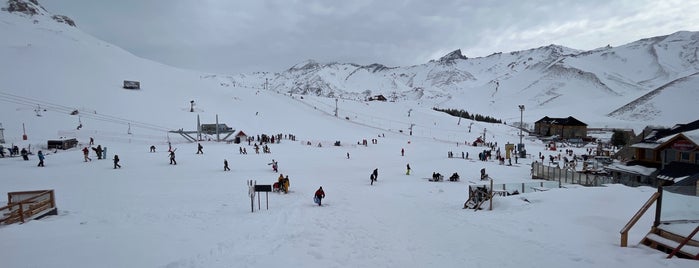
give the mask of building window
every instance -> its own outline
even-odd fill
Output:
[[[690,160],[690,152],[680,152],[680,161],[685,162],[689,162]]]
[[[655,160],[654,155],[654,150],[646,149],[644,149],[644,156],[643,156],[645,160],[649,160],[653,161]]]
[[[665,151],[665,159],[664,163],[669,163],[675,161],[676,161],[677,157],[677,152],[674,150],[673,150],[670,149]]]

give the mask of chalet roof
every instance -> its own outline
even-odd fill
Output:
[[[245,134],[242,130],[240,131],[236,134],[236,137],[245,137],[247,136],[246,132]]]
[[[655,149],[662,145],[662,143],[661,143],[641,142],[639,143],[637,143],[630,146],[631,148],[648,149]]]
[[[658,170],[656,168],[641,166],[643,165],[629,165],[629,166],[618,163],[613,163],[603,168],[606,170],[618,171],[621,172],[634,174],[646,176],[651,176],[653,172],[654,173]]]
[[[665,166],[659,173],[657,176],[660,179],[676,182],[695,175],[699,174],[699,165],[688,163],[673,161]]]
[[[570,116],[566,118],[551,118],[547,116],[546,116],[534,123],[545,123],[555,125],[576,126],[586,126],[588,125],[584,123],[571,116]]]
[[[659,129],[654,129],[647,134],[643,139],[646,140],[656,140],[661,139],[668,136],[684,132],[690,132],[695,130],[699,130],[699,120],[698,120],[685,124],[677,124],[671,128]]]
[[[699,130],[694,130],[687,132],[674,134],[658,139],[654,141],[645,140],[641,142],[634,144],[629,147],[633,148],[646,149],[651,149],[655,150],[671,141],[675,140],[679,136],[685,137],[688,140],[692,142],[695,146],[699,146]]]

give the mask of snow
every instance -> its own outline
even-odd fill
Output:
[[[666,258],[664,253],[636,245],[651,228],[653,213],[646,213],[629,235],[630,248],[619,247],[620,230],[656,189],[645,187],[634,188],[618,185],[591,188],[573,187],[494,198],[492,210],[463,210],[469,185],[480,184],[479,170],[484,167],[497,183],[530,183],[530,157],[508,166],[472,160],[485,148],[464,145],[485,132],[486,142],[517,143],[519,130],[503,124],[489,124],[451,117],[416,102],[366,102],[340,100],[337,118],[334,114],[336,99],[283,94],[252,88],[223,86],[199,72],[177,69],[141,59],[75,30],[42,20],[36,25],[2,12],[0,31],[5,38],[0,43],[0,77],[3,102],[0,111],[7,144],[46,152],[45,168],[36,167],[37,159],[0,158],[0,192],[55,189],[59,215],[0,228],[0,258],[5,267],[469,267],[695,267],[696,261]],[[203,140],[204,154],[195,154],[197,145],[164,130],[175,129],[194,130],[197,115],[208,124],[219,114],[219,121],[253,136],[261,134],[294,134],[298,140],[283,139],[280,144],[270,144],[271,154],[255,154],[251,146]],[[269,210],[263,195],[259,211],[256,197],[252,213],[247,180],[270,185],[279,177],[267,164],[273,159],[279,162],[280,173],[290,177],[290,194],[269,193]],[[91,137],[108,150],[108,159],[83,162],[80,150]],[[45,150],[46,140],[61,136],[77,137],[81,148],[53,151]],[[462,179],[458,182],[430,182],[426,179],[435,171],[446,175],[458,171]],[[529,153],[546,152],[543,142],[525,137],[524,142]],[[327,194],[322,207],[314,205],[311,195],[321,185]],[[141,80],[141,91],[120,89],[122,79]],[[177,165],[168,165],[167,141],[177,149]],[[78,118],[63,111],[61,107],[79,109],[83,128],[76,130]],[[370,186],[368,176],[375,167],[379,170],[378,181]],[[32,109],[38,102],[48,109],[38,118]],[[122,169],[114,169],[110,159],[117,153]],[[189,113],[189,100],[197,100],[196,113]],[[223,159],[229,160],[231,171],[223,172]],[[248,150],[247,156],[237,153],[241,145]],[[412,175],[405,175],[405,164],[411,165]],[[469,152],[469,160],[459,158],[460,152]],[[22,97],[9,103],[8,94]],[[457,158],[447,158],[447,151],[453,151]],[[149,146],[156,145],[157,152],[149,153]],[[571,148],[580,155],[586,148]],[[29,138],[22,140],[23,125]],[[356,144],[366,138],[368,146]]]

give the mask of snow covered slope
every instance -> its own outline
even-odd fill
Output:
[[[653,123],[663,125],[694,120],[694,116],[686,114],[667,117],[657,113],[645,114],[641,116],[613,112],[638,98],[675,80],[693,74],[699,70],[698,52],[699,48],[699,32],[677,32],[670,35],[644,39],[618,47],[604,47],[588,51],[582,51],[554,45],[527,50],[507,53],[495,53],[487,57],[467,58],[458,49],[439,59],[420,65],[405,67],[389,67],[379,64],[364,66],[348,63],[319,63],[311,60],[296,65],[281,73],[259,73],[224,77],[227,84],[242,85],[272,89],[280,92],[352,99],[365,99],[370,96],[381,94],[393,101],[411,100],[445,108],[465,108],[470,112],[501,116],[504,120],[518,118],[518,104],[524,104],[527,108],[528,119],[534,121],[544,116],[575,116],[594,125],[619,119],[630,124],[642,124]],[[693,103],[682,94],[686,91],[672,93],[678,101],[673,105],[687,107]],[[568,114],[555,114],[551,112],[566,107]]]

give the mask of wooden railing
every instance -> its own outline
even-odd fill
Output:
[[[0,224],[12,224],[17,222],[21,222],[23,223],[48,210],[55,209],[56,207],[54,191],[52,190],[40,190],[42,191],[8,192],[8,203],[6,206],[0,207]]]
[[[699,231],[699,226],[698,226],[675,248],[667,257],[668,259],[671,258],[680,251],[682,247],[686,245]],[[699,260],[699,254],[698,254],[694,256],[695,261],[696,260]]]
[[[649,199],[630,220],[622,229],[620,232],[621,236],[620,247],[627,247],[628,239],[628,233],[630,230],[637,222],[643,215],[653,204],[659,198],[661,194],[660,192],[655,192]]]

